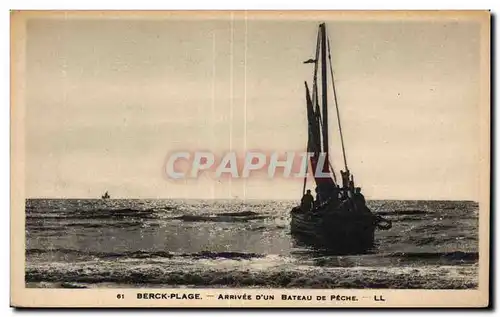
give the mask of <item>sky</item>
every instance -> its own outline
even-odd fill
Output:
[[[250,150],[271,152],[304,151],[307,140],[304,81],[311,83],[312,67],[301,62],[314,56],[318,21],[296,15],[289,19],[268,19],[227,13],[209,19],[167,16],[160,18],[31,18],[26,25],[26,189],[28,197],[63,198],[98,198],[106,190],[115,198],[183,198],[300,199],[303,181],[279,178],[267,179],[257,176],[244,180],[212,179],[204,174],[198,179],[173,181],[165,178],[164,163],[170,153],[181,150],[208,150],[220,155],[231,150],[240,153]],[[480,125],[480,24],[472,21],[426,19],[421,21],[344,19],[326,20],[332,48],[332,61],[349,168],[368,199],[479,199]],[[330,109],[330,144],[334,169],[342,168],[336,119],[332,103]]]

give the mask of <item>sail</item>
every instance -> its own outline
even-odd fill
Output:
[[[323,192],[322,196],[326,198],[333,194],[336,187],[336,182],[333,176],[333,172],[330,168],[329,156],[328,119],[327,86],[327,46],[325,25],[321,24],[319,28],[318,39],[316,50],[316,59],[307,61],[307,63],[314,62],[315,64],[313,84],[313,96],[311,99],[311,94],[307,83],[305,83],[306,93],[308,127],[308,139],[307,146],[308,152],[313,153],[310,159],[311,166],[318,192]],[[318,65],[321,58],[321,108],[318,96],[318,87],[317,79]],[[323,175],[316,174],[317,170],[321,170]],[[318,167],[323,162],[322,166]]]
[[[324,173],[329,175],[328,159],[325,154],[322,147],[321,140],[322,131],[321,122],[321,116],[317,109],[315,111],[307,83],[305,83],[306,93],[308,128],[308,137],[307,148],[308,152],[313,154],[310,159],[311,166],[315,181],[318,186],[334,186],[335,184],[331,176],[327,177],[316,175],[316,172],[320,163],[320,156],[324,155],[324,165],[318,168]]]
[[[308,143],[307,150],[309,153],[313,153],[313,155],[310,160],[311,160],[311,165],[313,172],[316,171],[318,159],[318,156],[321,150],[320,139],[320,130],[319,123],[316,116],[313,106],[313,102],[310,96],[310,92],[308,87],[307,82],[305,82],[306,94],[307,111],[308,127]]]

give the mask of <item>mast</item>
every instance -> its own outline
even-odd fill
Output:
[[[325,23],[320,24],[321,42],[321,66],[322,88],[322,104],[323,134],[323,151],[326,157],[325,165],[328,170],[328,155],[329,151],[328,132],[328,118],[327,95],[327,71],[326,67],[327,61],[327,49],[326,32]]]
[[[320,121],[319,114],[319,108],[317,100],[318,91],[317,86],[317,75],[318,61],[320,46],[320,32],[318,32],[316,45],[315,58],[304,62],[304,64],[314,63],[313,82],[313,89],[312,98],[311,100],[309,89],[305,81],[306,95],[307,114],[308,122],[308,134],[307,151],[312,152],[316,155],[318,151],[321,151],[321,148],[319,132]],[[305,193],[307,180],[307,176],[308,164],[306,166],[306,171],[303,182],[303,194]],[[314,158],[310,158],[312,164],[314,165],[313,170],[315,170]],[[313,108],[316,106],[316,109]]]

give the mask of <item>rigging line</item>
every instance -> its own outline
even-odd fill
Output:
[[[335,84],[334,76],[332,67],[331,58],[330,41],[328,37],[328,54],[330,70],[331,75],[334,100],[336,108],[338,125],[340,134],[343,156],[346,172],[348,171],[347,161],[346,156],[344,142],[341,125],[339,108],[337,99],[337,95],[336,91]]]

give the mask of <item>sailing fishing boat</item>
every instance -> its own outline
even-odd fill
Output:
[[[103,196],[102,194],[102,199],[110,199],[110,195],[109,195],[107,190]]]
[[[326,27],[323,22],[319,27],[317,39],[315,58],[307,60],[303,64],[314,64],[312,94],[306,81],[305,85],[308,129],[307,149],[310,154],[310,164],[316,185],[316,199],[306,193],[307,173],[304,179],[302,204],[291,210],[291,232],[293,236],[303,242],[341,254],[360,253],[367,251],[373,247],[375,229],[390,229],[392,223],[373,213],[367,206],[360,187],[356,187],[353,175],[348,167],[341,124],[331,60],[330,43],[326,33]],[[328,75],[330,75],[333,99],[335,106],[344,166],[344,170],[340,171],[342,182],[338,182],[329,157],[328,101]],[[321,101],[318,90],[318,71],[321,71]]]

